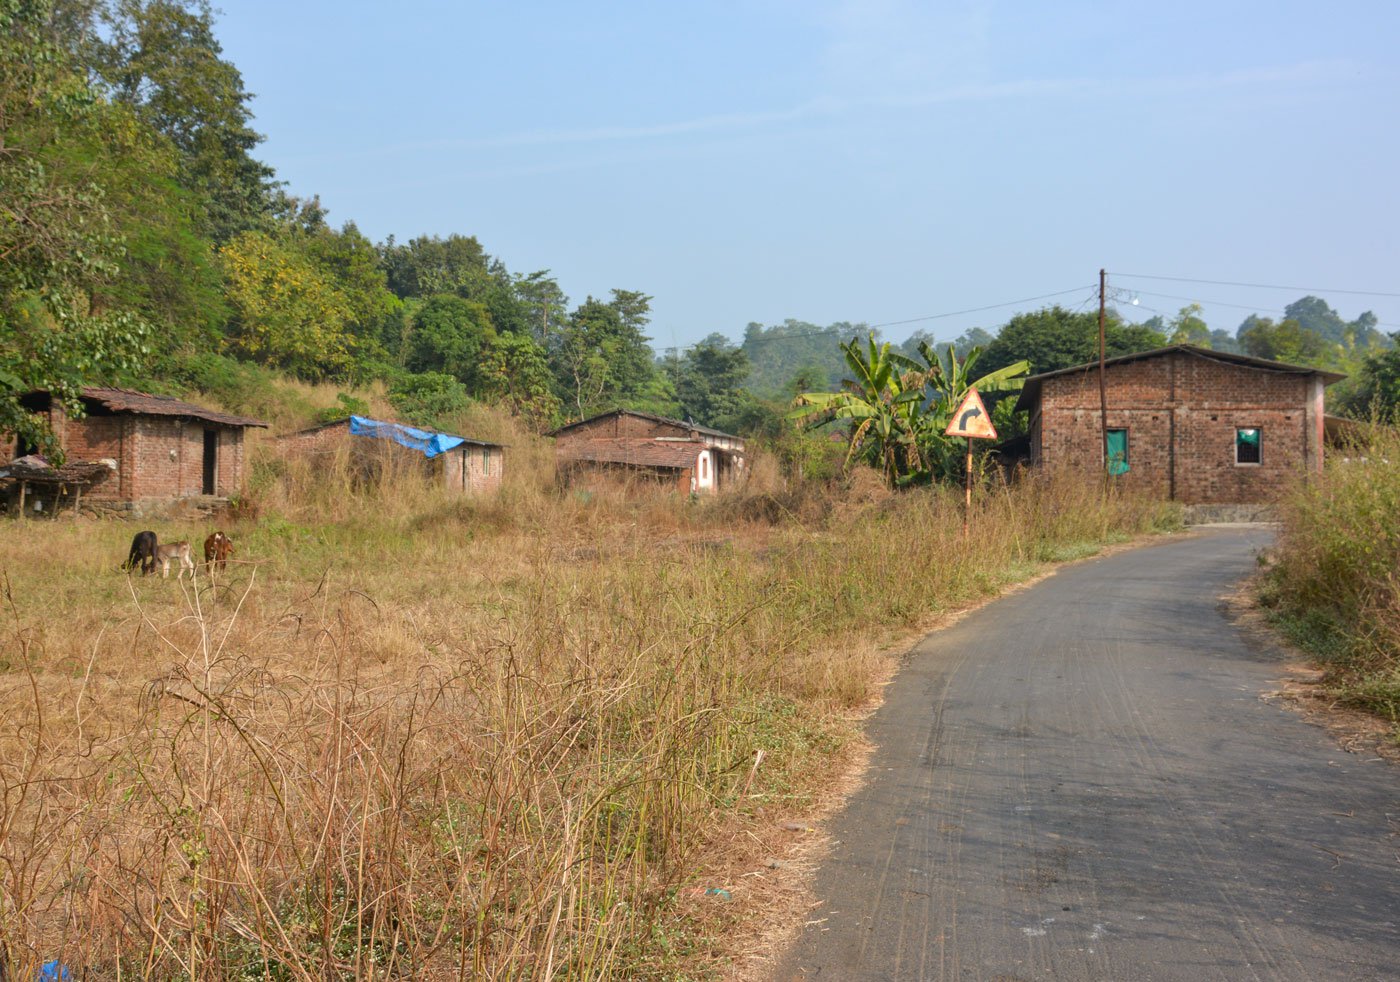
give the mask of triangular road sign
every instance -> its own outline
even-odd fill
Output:
[[[945,435],[982,439],[997,439],[997,434],[985,406],[975,388],[970,388],[953,414],[951,422],[945,431]]]

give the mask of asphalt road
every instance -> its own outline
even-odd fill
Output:
[[[1259,697],[1281,677],[1279,655],[1231,625],[1218,599],[1251,569],[1267,530],[1217,529],[1069,567],[1028,590],[1006,597],[923,641],[900,672],[869,732],[878,745],[868,781],[830,828],[836,843],[815,884],[821,903],[775,975],[788,979],[1167,980],[1263,980],[1400,979],[1400,767],[1344,751],[1326,731]]]

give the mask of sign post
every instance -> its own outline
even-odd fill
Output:
[[[997,439],[997,434],[984,404],[975,388],[970,388],[955,410],[944,435],[961,436],[967,438],[965,477],[965,506],[963,530],[964,538],[969,535],[970,523],[973,460],[972,439]]]

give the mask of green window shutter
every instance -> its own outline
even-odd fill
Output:
[[[1115,476],[1123,474],[1129,471],[1128,443],[1128,431],[1124,429],[1109,429],[1107,433],[1108,473]]]
[[[1238,428],[1236,432],[1236,463],[1259,463],[1261,459],[1260,442],[1260,430],[1256,428]]]

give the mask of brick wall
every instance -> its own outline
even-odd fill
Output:
[[[466,493],[475,494],[489,493],[498,489],[502,484],[504,461],[503,447],[482,447],[466,444],[454,451],[447,475],[449,488],[462,488]],[[461,475],[465,465],[465,482]]]
[[[352,436],[347,422],[281,438],[278,443],[282,453],[289,456],[330,455],[343,451],[367,455],[399,452],[412,461],[425,463],[430,471],[440,474],[446,488],[475,494],[492,491],[500,487],[504,462],[502,447],[484,448],[466,443],[430,461],[417,451],[400,447],[392,442]],[[483,452],[489,455],[489,461],[483,460]]]
[[[308,431],[289,435],[279,438],[277,444],[282,453],[295,456],[318,454],[333,454],[343,446],[349,436],[349,419]]]
[[[1314,376],[1277,373],[1176,352],[1162,356],[1107,367],[1108,427],[1128,429],[1129,472],[1117,478],[1121,485],[1189,503],[1222,504],[1256,503],[1271,500],[1294,476],[1321,468],[1320,381]],[[1101,468],[1103,458],[1097,369],[1045,379],[1042,383],[1040,412],[1032,430],[1033,456],[1040,463]],[[1262,436],[1261,462],[1255,466],[1235,463],[1236,428],[1259,428]]]

